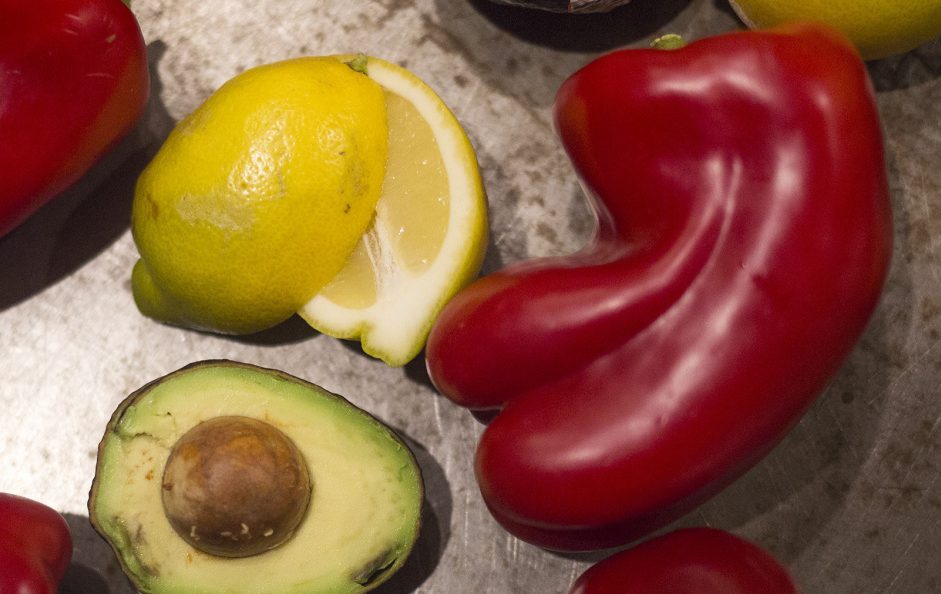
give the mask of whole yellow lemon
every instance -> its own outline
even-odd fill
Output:
[[[730,0],[731,5],[749,27],[760,28],[772,27],[786,22],[811,20],[826,23],[843,32],[856,46],[865,60],[872,60],[906,52],[941,36],[941,0]]]
[[[225,333],[251,333],[276,325],[294,314],[339,272],[372,219],[383,184],[388,147],[385,100],[382,88],[363,73],[334,57],[294,59],[252,68],[227,82],[177,125],[137,182],[132,212],[132,233],[141,257],[132,274],[132,287],[138,308],[147,316],[172,324]]]

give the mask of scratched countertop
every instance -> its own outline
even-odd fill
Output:
[[[253,337],[229,338],[166,327],[140,316],[132,301],[128,278],[137,254],[128,229],[133,182],[173,125],[227,79],[250,66],[296,56],[364,52],[405,65],[436,89],[464,125],[476,149],[490,202],[491,238],[484,273],[523,258],[574,252],[590,234],[593,225],[571,168],[553,132],[550,111],[555,91],[565,78],[599,54],[621,47],[642,46],[658,35],[675,31],[691,39],[742,27],[723,0],[640,0],[606,15],[554,15],[471,0],[208,0],[145,0],[132,3],[147,42],[154,89],[147,111],[135,132],[75,186],[0,242],[0,490],[36,498],[64,513],[74,534],[75,555],[62,589],[63,593],[132,594],[108,546],[90,529],[86,508],[98,441],[116,404],[140,385],[197,360],[227,358],[284,370],[341,394],[395,427],[413,447],[426,478],[427,496],[422,533],[409,563],[380,593],[563,593],[597,555],[563,555],[546,552],[510,537],[487,514],[472,475],[472,458],[481,423],[433,391],[421,360],[396,370],[363,355],[355,345],[316,334],[297,319]],[[864,336],[829,387],[797,427],[765,460],[720,494],[676,524],[720,526],[761,544],[786,563],[805,593],[916,593],[941,592],[941,270],[941,45],[938,41],[911,53],[869,64],[884,123],[895,220],[895,253],[884,296]]]

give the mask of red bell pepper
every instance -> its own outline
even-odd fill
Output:
[[[6,234],[41,206],[73,184],[119,140],[130,131],[144,109],[149,90],[149,77],[144,41],[136,19],[127,6],[119,0],[0,0],[0,237]]]
[[[72,557],[72,542],[69,528],[63,517],[54,510],[41,503],[16,495],[0,493],[0,594],[55,594]]]
[[[722,530],[698,527],[681,529],[647,541],[602,560],[584,572],[573,585],[570,594],[797,594],[797,588],[787,570],[765,550],[750,542]]]
[[[482,435],[474,465],[483,498],[498,521],[519,537],[546,548],[581,550],[616,546],[642,536],[689,511],[741,475],[778,443],[826,386],[856,342],[877,303],[890,261],[892,225],[880,123],[866,67],[850,44],[835,32],[817,25],[794,25],[778,30],[731,33],[701,40],[676,50],[627,49],[601,57],[574,74],[559,90],[555,106],[556,127],[597,212],[597,235],[581,252],[567,257],[519,263],[478,280],[452,299],[434,324],[426,350],[427,369],[436,387],[453,401],[473,409],[501,409]]]

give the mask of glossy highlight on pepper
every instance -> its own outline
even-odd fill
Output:
[[[656,537],[606,558],[587,569],[573,584],[568,594],[797,594],[796,585],[785,567],[769,553],[757,545],[726,531],[707,527],[691,527],[681,529]]]
[[[60,514],[42,503],[22,496],[0,492],[0,594],[55,594],[72,558],[72,539],[68,524]]]
[[[150,88],[145,42],[135,16],[121,0],[67,0],[27,2],[20,0],[0,0],[0,173],[0,237],[11,231],[44,204],[75,183],[129,132],[143,112]]]
[[[438,318],[425,351],[430,376],[441,393],[467,408],[500,410],[477,446],[476,471],[483,498],[496,519],[517,537],[550,549],[585,550],[621,545],[671,522],[728,485],[773,448],[821,393],[858,340],[879,300],[891,254],[892,224],[880,123],[868,74],[858,54],[841,35],[820,25],[793,25],[775,30],[731,33],[697,41],[677,50],[624,50],[601,57],[573,75],[560,89],[554,106],[557,129],[598,217],[597,233],[588,245],[573,256],[524,262],[486,276],[456,296]]]

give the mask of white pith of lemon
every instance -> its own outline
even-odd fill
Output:
[[[414,358],[423,347],[433,321],[449,298],[478,274],[483,259],[487,234],[487,211],[485,195],[474,151],[460,123],[435,92],[411,72],[383,60],[367,57],[367,74],[385,90],[389,136],[389,147],[386,173],[374,220],[339,274],[298,312],[316,331],[342,339],[359,339],[365,352],[397,367]],[[352,56],[338,56],[342,61],[352,60]]]

